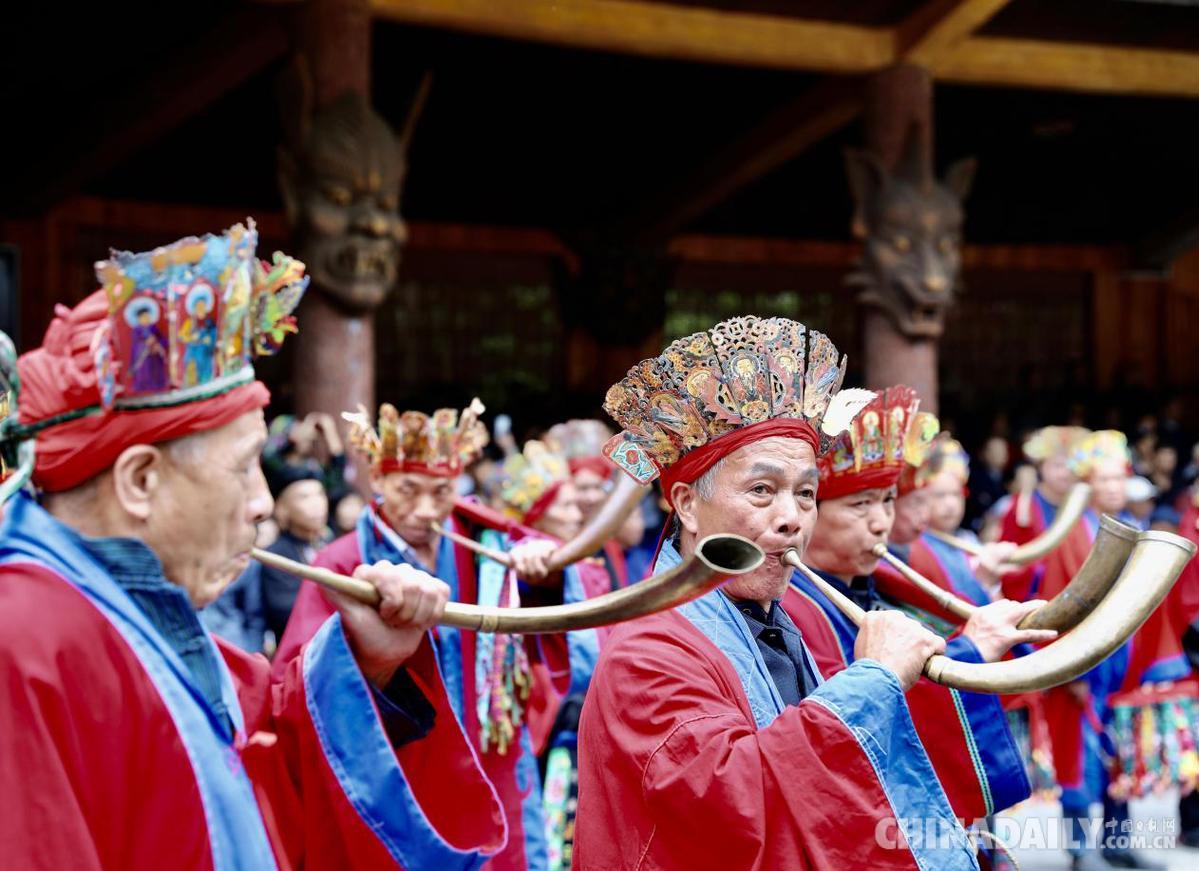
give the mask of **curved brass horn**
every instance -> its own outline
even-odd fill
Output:
[[[1082,566],[1066,587],[1044,606],[1026,617],[1019,625],[1019,629],[1049,629],[1065,632],[1077,625],[1106,595],[1118,578],[1137,540],[1138,530],[1107,515],[1102,515],[1092,548]],[[978,607],[941,587],[886,550],[886,546],[880,543],[874,550],[875,555],[887,561],[909,581],[947,611],[963,620],[968,620]]]
[[[1196,545],[1183,537],[1164,532],[1150,531],[1140,534],[1131,554],[1111,592],[1069,634],[1026,656],[992,663],[970,663],[934,655],[925,666],[925,674],[934,681],[962,690],[992,693],[1016,693],[1045,689],[1068,682],[1080,676],[1118,649],[1144,622],[1167,595],[1184,567],[1196,551]]]
[[[918,589],[931,598],[943,609],[964,621],[969,619],[977,609],[976,605],[965,600],[925,577],[901,559],[890,553],[884,543],[878,543],[873,550],[874,555],[886,561]]]
[[[549,572],[556,572],[580,560],[596,554],[605,543],[613,537],[629,515],[649,490],[628,475],[620,474],[618,482],[609,497],[587,524],[571,539],[556,549],[549,557]],[[473,551],[511,568],[511,560],[508,554],[485,546],[467,537],[443,528],[441,524],[435,522],[431,525],[433,531]]]
[[[1158,531],[1139,533],[1131,555],[1110,592],[1069,634],[1026,656],[992,663],[970,663],[935,654],[925,665],[924,674],[934,681],[959,690],[1004,694],[1041,690],[1066,683],[1080,676],[1118,649],[1144,622],[1165,597],[1196,550],[1195,544],[1180,536]],[[801,563],[797,551],[789,550],[782,557],[784,563],[801,569],[846,616],[859,625],[864,617],[862,609]]]
[[[693,554],[676,567],[625,588],[575,604],[522,608],[500,608],[450,602],[440,624],[477,631],[534,634],[592,628],[626,621],[671,608],[696,599],[717,587],[729,578],[757,569],[764,560],[764,553],[750,540],[734,535],[712,535],[699,541]],[[255,548],[251,555],[263,563],[352,596],[368,604],[378,604],[377,590],[368,582],[290,560]]]
[[[1077,483],[1072,487],[1063,503],[1059,508],[1052,523],[1041,535],[1026,544],[1019,546],[1006,562],[1022,566],[1042,559],[1058,547],[1081,517],[1090,502],[1091,487],[1084,483]],[[949,534],[934,530],[929,530],[930,534],[942,541],[976,556],[981,553],[981,546]]]
[[[1135,528],[1103,514],[1092,548],[1082,566],[1066,587],[1044,606],[1020,622],[1018,629],[1050,629],[1065,632],[1077,626],[1107,595],[1120,576],[1121,570],[1127,563],[1137,542],[1139,533]]]

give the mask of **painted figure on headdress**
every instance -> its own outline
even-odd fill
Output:
[[[184,387],[210,381],[214,376],[214,364],[218,334],[214,312],[214,294],[211,286],[203,282],[197,282],[188,292],[186,298],[186,310],[188,315],[180,330],[180,338],[185,346],[182,377]]]
[[[168,386],[167,339],[158,325],[162,309],[154,298],[145,295],[129,305],[126,310],[126,319],[131,329],[131,390],[138,393],[160,391]]]

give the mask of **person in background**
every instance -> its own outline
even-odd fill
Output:
[[[343,535],[353,530],[366,503],[362,496],[356,491],[351,490],[342,494],[333,501],[332,520],[333,532],[338,536]]]
[[[268,479],[275,501],[274,516],[280,530],[277,540],[266,549],[270,552],[309,565],[318,551],[329,539],[328,528],[329,502],[322,479],[322,470],[310,464],[289,464],[276,469]],[[265,622],[273,644],[282,638],[302,580],[286,571],[263,565],[259,567]]]
[[[1141,476],[1132,476],[1126,480],[1126,495],[1127,501],[1126,512],[1130,517],[1133,524],[1142,531],[1148,529],[1151,516],[1155,507],[1155,501],[1159,491],[1149,479]]]
[[[1180,528],[1180,513],[1170,505],[1160,505],[1155,507],[1149,518],[1149,529],[1155,531],[1162,531],[1178,535]]]
[[[1009,461],[1009,451],[1007,441],[997,436],[992,436],[985,443],[980,462],[973,465],[968,485],[969,493],[967,512],[967,525],[976,530],[980,528],[982,519],[991,506],[1006,494],[1006,472]]]
[[[263,469],[268,478],[287,477],[286,467],[294,466],[306,469],[320,480],[328,493],[338,493],[346,490],[346,460],[343,444],[335,422],[329,414],[313,412],[301,420],[288,415],[280,415],[273,420],[269,430],[270,434],[262,459]]]

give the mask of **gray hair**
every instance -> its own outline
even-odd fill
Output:
[[[717,475],[724,465],[727,458],[721,458],[717,462],[695,481],[693,485],[700,499],[706,502],[711,500],[715,494],[715,480]]]

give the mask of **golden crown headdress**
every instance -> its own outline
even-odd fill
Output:
[[[913,489],[920,483],[915,474],[924,462],[939,431],[939,423],[935,415],[919,411],[920,400],[914,389],[906,386],[893,386],[882,391],[859,411],[847,429],[836,437],[830,451],[820,458],[820,497],[833,498],[864,489],[887,486],[898,482],[903,490]]]
[[[607,392],[604,407],[624,430],[607,442],[602,452],[638,481],[646,484],[685,455],[736,429],[773,419],[788,418],[804,421],[823,436],[822,447],[848,423],[854,412],[875,395],[863,390],[839,390],[846,367],[829,337],[790,319],[747,316],[724,321],[707,330],[674,341],[660,356],[642,361]]]
[[[917,480],[926,480],[943,473],[952,474],[964,487],[969,479],[969,456],[961,444],[943,431],[934,441],[926,459],[917,475]]]
[[[1035,431],[1024,443],[1023,450],[1026,457],[1035,462],[1041,462],[1056,455],[1069,456],[1082,441],[1091,435],[1091,431],[1083,427],[1073,426],[1048,426]]]
[[[444,477],[456,476],[480,456],[489,439],[486,428],[478,418],[486,409],[477,398],[460,414],[454,409],[439,409],[431,416],[415,411],[400,412],[390,403],[383,403],[379,409],[377,429],[372,425],[365,407],[360,406],[357,413],[343,413],[343,417],[351,426],[349,437],[351,446],[367,458],[373,467],[380,472],[407,471]]]
[[[1113,430],[1102,430],[1091,433],[1076,444],[1067,460],[1067,464],[1071,472],[1079,478],[1086,478],[1091,474],[1097,464],[1108,461],[1121,461],[1128,465],[1132,462],[1125,433]]]
[[[532,509],[545,500],[551,489],[569,479],[570,471],[565,458],[541,441],[532,440],[526,443],[522,452],[507,457],[503,464],[499,493],[505,513],[519,520],[526,520]]]

